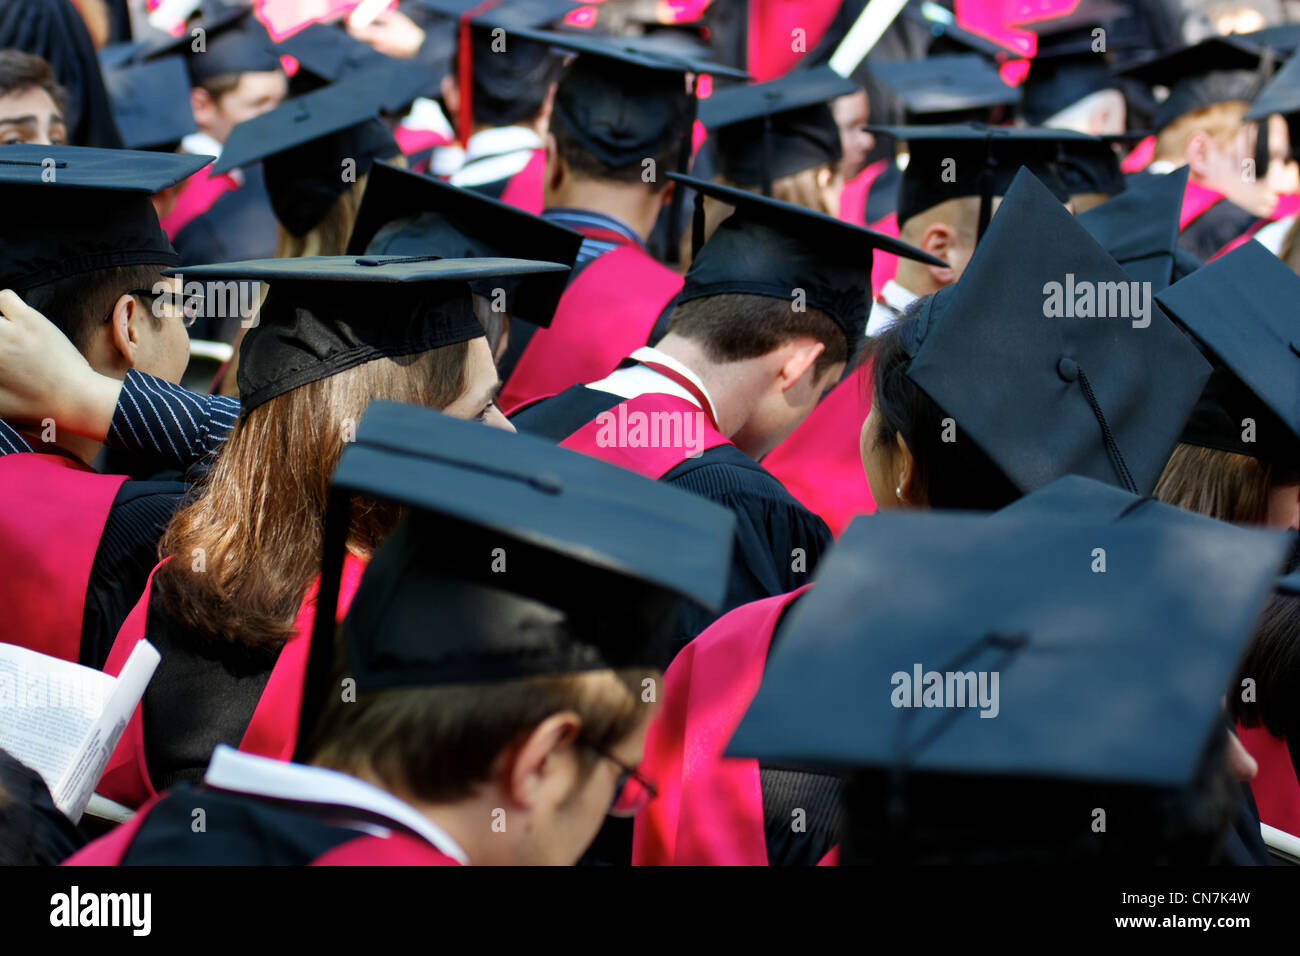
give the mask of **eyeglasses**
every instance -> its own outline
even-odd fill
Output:
[[[633,817],[658,796],[657,786],[634,766],[627,765],[606,750],[584,740],[585,745],[603,758],[612,762],[620,768],[621,772],[617,780],[611,805],[607,814],[614,817]]]
[[[150,300],[152,314],[160,316],[158,302],[163,303],[176,316],[180,318],[186,328],[191,327],[203,312],[204,298],[201,294],[186,294],[170,290],[163,292],[156,292],[150,289],[137,288],[128,290],[123,294]],[[103,321],[108,322],[112,317],[111,309]]]

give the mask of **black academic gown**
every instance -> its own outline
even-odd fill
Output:
[[[1207,262],[1226,247],[1229,243],[1245,234],[1260,221],[1258,217],[1226,199],[1221,199],[1190,222],[1179,234],[1178,243],[1179,247],[1190,253],[1202,262]]]
[[[1259,221],[1258,217],[1224,198],[1215,203],[1186,225],[1179,233],[1178,248],[1201,264],[1207,262],[1229,243],[1246,233]],[[1126,188],[1143,189],[1160,175],[1143,170],[1127,174],[1125,178]],[[1188,261],[1185,257],[1177,264],[1180,274],[1186,274]]]
[[[0,866],[56,866],[85,844],[86,838],[54,804],[47,786],[38,773],[4,750],[0,750],[0,833]]]
[[[315,803],[180,784],[131,821],[92,844],[68,862],[72,866],[150,866],[455,865],[459,864],[389,817],[360,807],[327,803]],[[203,810],[203,827],[196,829],[196,808]]]
[[[157,792],[182,782],[199,783],[218,744],[238,748],[265,690],[280,650],[254,650],[226,641],[203,640],[165,614],[159,584],[155,578],[151,591],[145,636],[158,650],[162,658],[144,694],[142,713],[147,774]]]
[[[732,565],[722,613],[742,604],[794,590],[810,581],[821,555],[832,545],[832,537],[824,521],[799,503],[772,474],[733,445],[727,444],[704,451],[698,458],[685,460],[659,479],[730,508],[737,520]],[[619,396],[582,386],[576,386],[522,409],[511,419],[517,428],[558,443],[622,401]],[[718,616],[688,603],[684,608],[675,651],[713,622]]]
[[[177,481],[126,481],[114,501],[101,536],[90,575],[83,618],[80,664],[98,669],[102,668],[123,622],[143,593],[150,574],[158,559],[158,544],[169,522],[190,491],[188,484]]]

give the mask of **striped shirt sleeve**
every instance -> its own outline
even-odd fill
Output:
[[[32,448],[26,440],[6,422],[0,419],[0,455],[28,452],[33,452]]]
[[[106,441],[110,447],[139,456],[163,462],[184,470],[215,453],[229,436],[239,415],[239,400],[228,396],[199,394],[157,378],[130,369],[126,376]]]

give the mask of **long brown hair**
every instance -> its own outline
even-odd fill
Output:
[[[294,620],[307,589],[318,572],[330,477],[366,406],[373,399],[385,399],[442,409],[454,401],[465,388],[468,341],[401,358],[381,358],[297,388],[264,403],[240,419],[209,474],[199,497],[176,512],[160,543],[160,554],[174,556],[156,573],[164,609],[176,623],[204,638],[266,649],[278,648],[292,635]],[[362,549],[372,549],[396,521],[396,510],[361,501],[354,508],[349,542]]]
[[[1268,494],[1275,477],[1273,466],[1249,456],[1180,442],[1176,447],[1157,484],[1154,495],[1160,501],[1231,523],[1244,524],[1260,524],[1266,520],[1268,512]]]

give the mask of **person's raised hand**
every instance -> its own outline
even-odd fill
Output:
[[[363,25],[348,22],[348,32],[353,38],[366,43],[379,53],[399,59],[409,59],[417,54],[425,38],[425,31],[406,15],[394,9],[381,11],[369,22]]]
[[[108,431],[122,382],[96,372],[68,338],[42,314],[28,305],[11,289],[0,290],[0,417],[14,424],[39,424],[49,418],[73,433],[102,440]]]

